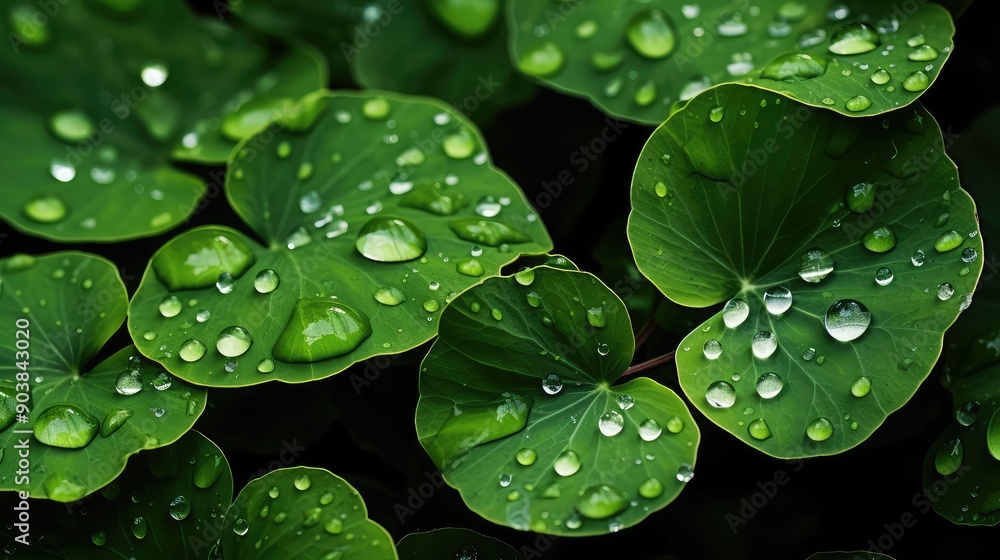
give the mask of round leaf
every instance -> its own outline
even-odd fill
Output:
[[[911,397],[941,354],[943,332],[969,303],[982,267],[982,243],[971,198],[959,187],[955,166],[945,155],[939,128],[922,108],[894,112],[884,119],[852,119],[808,107],[753,87],[729,84],[703,93],[662,125],[644,148],[633,181],[629,237],[640,269],[669,298],[688,307],[704,307],[732,300],[730,312],[720,311],[685,338],[678,349],[677,364],[682,389],[707,417],[749,444],[776,458],[837,454],[860,443]],[[883,253],[888,237],[874,238],[872,232],[893,231],[894,247]]]
[[[12,454],[15,447],[26,443],[30,457],[30,482],[25,486],[16,460],[0,461],[0,490],[29,490],[31,497],[67,502],[77,500],[106,485],[124,469],[127,458],[139,451],[169,444],[188,431],[205,407],[206,393],[174,379],[155,363],[141,359],[134,347],[124,348],[88,371],[82,370],[123,322],[127,303],[125,288],[114,266],[104,259],[74,251],[34,258],[23,254],[0,261],[3,291],[0,302],[4,322],[0,327],[0,346],[11,358],[0,366],[0,447]],[[28,397],[26,418],[16,408],[20,393]]]
[[[365,504],[358,492],[343,479],[323,469],[297,467],[273,471],[248,483],[226,514],[222,531],[221,550],[223,557],[244,560],[255,559],[304,558],[358,560],[398,559],[391,537],[385,529],[368,518]]]
[[[491,521],[523,530],[573,536],[603,534],[634,525],[675,498],[693,473],[699,432],[684,403],[671,390],[645,377],[611,386],[628,367],[635,347],[627,310],[616,295],[591,274],[540,267],[509,277],[492,278],[457,297],[443,313],[439,337],[422,363],[416,424],[420,442],[440,469],[446,482],[460,491],[469,508]]]
[[[223,163],[236,142],[259,129],[299,97],[324,85],[326,78],[315,53],[295,49],[281,58],[270,56],[264,45],[257,44],[216,21],[197,18],[178,0],[134,3],[122,13],[96,2],[71,2],[58,6],[58,17],[49,17],[34,4],[19,2],[8,8],[47,21],[36,35],[16,24],[6,9],[0,18],[0,29],[13,47],[0,53],[0,74],[6,83],[28,84],[0,92],[0,147],[7,155],[0,163],[0,172],[6,179],[1,191],[0,216],[19,230],[59,241],[110,241],[151,235],[171,229],[189,217],[205,189],[201,179],[169,166],[170,159],[208,163]]]
[[[403,537],[396,546],[399,557],[403,560],[436,560],[441,557],[442,552],[454,551],[454,557],[460,559],[493,560],[523,560],[523,556],[512,547],[498,540],[464,528],[444,528],[426,532],[411,533]]]
[[[714,84],[745,81],[798,99],[807,104],[857,116],[878,114],[911,104],[936,78],[952,48],[953,23],[947,10],[934,2],[912,6],[903,14],[896,3],[887,0],[838,2],[774,0],[752,4],[718,0],[685,3],[662,0],[625,5],[615,0],[558,4],[528,0],[512,0],[512,54],[522,71],[561,91],[588,98],[606,112],[643,123],[658,124],[668,116],[673,102],[687,100]]]
[[[95,496],[67,507],[61,506],[32,511],[33,517],[39,515],[38,535],[32,534],[31,558],[44,553],[59,558],[119,559],[126,558],[163,559],[206,559],[219,534],[224,511],[230,506],[233,495],[233,480],[229,465],[218,447],[198,432],[191,431],[167,447],[143,453],[134,458],[122,474]]]
[[[130,307],[129,328],[141,351],[184,379],[210,386],[243,386],[274,380],[301,382],[327,377],[372,356],[402,352],[424,343],[436,334],[439,309],[456,294],[513,261],[519,252],[546,252],[552,244],[517,185],[490,164],[483,139],[469,122],[436,101],[398,96],[323,92],[308,98],[301,113],[312,116],[292,128],[265,131],[234,150],[226,192],[233,207],[264,241],[263,245],[229,228],[211,227],[192,230],[172,240],[155,254]],[[241,327],[251,345],[224,352],[217,342],[230,327]],[[167,318],[159,306],[173,296],[186,305],[176,314]],[[198,341],[203,357],[180,352]],[[145,341],[143,333],[157,332],[155,340]],[[215,285],[223,272],[233,278]]]

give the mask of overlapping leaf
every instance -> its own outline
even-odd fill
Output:
[[[455,295],[516,259],[518,252],[540,253],[552,248],[547,234],[515,183],[491,165],[483,139],[473,125],[441,103],[426,99],[370,93],[319,93],[309,97],[298,114],[240,145],[234,152],[227,181],[227,196],[235,209],[265,244],[229,228],[209,227],[188,231],[165,245],[154,256],[130,307],[129,328],[140,350],[182,378],[211,386],[243,386],[275,379],[300,383],[329,376],[371,356],[403,352],[434,337],[440,309]],[[228,351],[218,345],[221,340],[240,344]]]
[[[178,0],[117,3],[99,0],[57,3],[55,13],[46,13],[40,4],[21,0],[8,3],[0,20],[0,30],[12,45],[0,54],[0,148],[3,152],[0,217],[24,232],[62,241],[110,241],[151,235],[172,228],[190,216],[205,188],[199,179],[170,166],[170,160],[216,163],[224,162],[235,142],[254,132],[299,97],[324,85],[326,77],[314,52],[297,48],[280,57],[269,54],[266,47],[213,20],[197,18]]]
[[[920,107],[895,112],[882,119],[853,119],[809,107],[754,87],[730,84],[706,91],[665,122],[644,148],[633,181],[629,236],[639,268],[673,301],[696,308],[730,302],[680,343],[677,362],[682,389],[706,416],[747,443],[775,457],[794,457],[835,454],[863,442],[885,419],[909,399],[940,356],[943,333],[969,303],[982,266],[982,243],[971,198],[959,186],[955,166],[944,154],[941,133],[933,119]]]
[[[672,103],[689,99],[711,85],[728,82],[752,83],[795,98],[807,104],[858,116],[874,115],[910,104],[934,81],[952,49],[953,22],[948,11],[936,3],[922,3],[904,11],[893,1],[774,0],[756,3],[715,0],[685,3],[662,0],[628,3],[611,0],[560,3],[514,0],[511,8],[512,52],[522,71],[559,90],[586,97],[608,113],[644,123],[658,124],[668,116]]]
[[[684,403],[669,389],[649,379],[639,378],[612,386],[629,365],[635,345],[627,311],[617,296],[590,274],[541,266],[507,277],[492,278],[457,297],[443,313],[439,337],[421,366],[420,395],[416,418],[418,437],[448,483],[459,490],[468,506],[490,521],[520,529],[562,535],[591,535],[612,532],[635,524],[675,499],[691,476],[700,434]]]
[[[110,483],[124,468],[128,457],[142,450],[156,448],[173,442],[189,430],[205,406],[205,392],[176,380],[156,364],[140,358],[134,347],[125,348],[87,371],[83,369],[124,321],[127,302],[126,291],[113,264],[100,258],[74,251],[38,257],[16,256],[0,261],[1,290],[0,305],[4,322],[0,327],[0,346],[9,357],[0,367],[0,448],[13,455],[26,448],[30,458],[29,481],[18,475],[19,464],[17,460],[0,461],[0,490],[28,490],[31,496],[65,502],[77,500]]]

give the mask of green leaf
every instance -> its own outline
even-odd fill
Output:
[[[105,559],[135,558],[172,560],[206,558],[218,537],[220,514],[230,506],[233,495],[233,480],[229,465],[220,449],[199,432],[191,431],[169,446],[140,454],[132,460],[122,474],[95,496],[69,507],[32,505],[32,546],[26,549],[31,557],[39,557]],[[23,553],[13,557],[26,557]]]
[[[560,91],[587,98],[607,113],[647,124],[659,124],[669,115],[672,103],[689,99],[711,85],[728,82],[747,82],[799,99],[804,103],[855,116],[878,114],[911,104],[934,81],[953,48],[954,27],[949,12],[936,3],[925,3],[902,16],[896,2],[854,0],[833,6],[825,0],[771,1],[753,4],[714,0],[686,4],[665,0],[624,5],[615,0],[554,4],[529,0],[511,0],[511,52],[523,72]],[[858,39],[855,26],[864,21],[867,42]]]
[[[250,139],[235,150],[228,175],[227,196],[237,212],[263,240],[263,245],[232,229],[217,227],[194,229],[174,239],[155,254],[131,305],[129,328],[141,351],[184,379],[210,386],[243,386],[274,380],[301,382],[327,377],[371,356],[398,353],[420,345],[436,335],[439,309],[458,293],[516,259],[518,252],[543,253],[552,247],[547,234],[515,183],[490,164],[484,141],[472,124],[439,102],[426,99],[368,93],[319,93],[306,99],[303,112],[315,117],[298,128],[275,129]],[[221,334],[231,326],[245,329],[242,342],[224,355],[216,348]],[[166,317],[159,306],[173,296],[186,305],[175,316]],[[235,280],[219,284],[231,293],[221,293],[215,282],[223,272]],[[205,354],[181,354],[188,340]],[[158,334],[153,341],[142,338],[146,331]]]
[[[436,560],[453,550],[453,556],[458,559],[495,560],[523,560],[523,556],[511,546],[501,541],[464,528],[445,528],[424,532],[411,533],[403,537],[396,545],[401,560]]]
[[[201,179],[170,166],[171,160],[205,163],[224,163],[235,142],[257,131],[301,96],[323,86],[327,80],[316,53],[296,48],[280,58],[268,53],[266,45],[254,42],[219,22],[194,16],[179,0],[133,3],[131,8],[115,11],[96,1],[60,3],[58,17],[49,17],[31,2],[18,1],[0,16],[0,29],[13,45],[0,54],[0,88],[0,148],[6,155],[0,163],[6,186],[0,188],[0,216],[21,231],[59,241],[111,241],[151,235],[171,229],[188,218],[205,189]],[[12,25],[11,12],[24,12],[47,20],[42,32]]]
[[[101,258],[78,252],[61,252],[39,257],[20,255],[0,261],[3,291],[0,302],[4,322],[0,327],[0,346],[10,358],[0,365],[0,447],[13,455],[26,440],[30,456],[30,481],[26,484],[18,474],[17,460],[0,461],[0,490],[28,490],[33,498],[46,498],[62,502],[78,500],[109,483],[124,469],[127,458],[135,453],[169,444],[188,431],[205,407],[206,392],[175,380],[154,363],[140,358],[134,347],[126,347],[87,371],[83,369],[124,321],[127,302],[126,290],[113,264]],[[22,421],[16,408],[20,394],[27,394],[28,418]]]
[[[644,147],[633,181],[629,237],[640,269],[671,300],[690,307],[704,307],[731,301],[732,312],[719,311],[682,341],[676,358],[682,390],[713,422],[769,455],[788,458],[839,453],[860,443],[912,396],[940,355],[943,333],[969,303],[984,261],[973,201],[960,189],[954,164],[945,156],[940,131],[931,116],[919,106],[878,119],[849,119],[831,112],[816,110],[753,87],[729,84],[703,93],[662,125]],[[894,231],[895,247],[883,254],[871,251],[886,239],[871,239],[871,232],[885,226]],[[724,115],[717,124],[707,120],[714,111]],[[774,298],[787,288],[791,298]]]
[[[291,557],[353,560],[358,559],[377,560],[398,558],[390,535],[384,528],[369,519],[364,502],[358,492],[344,480],[324,469],[296,467],[273,471],[249,483],[241,492],[225,516],[220,549],[223,557],[243,560]]]
[[[439,337],[422,363],[416,423],[420,442],[440,469],[446,482],[460,491],[467,505],[486,519],[522,530],[573,536],[603,534],[631,526],[673,501],[693,474],[699,431],[683,402],[671,390],[645,377],[612,386],[632,361],[634,341],[627,311],[617,296],[590,274],[539,267],[516,276],[491,278],[459,296],[444,311]]]

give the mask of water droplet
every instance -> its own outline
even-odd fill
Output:
[[[816,353],[815,348],[809,347],[803,352],[802,357],[803,360],[808,361],[812,360]]]
[[[519,58],[519,67],[524,73],[540,77],[552,77],[563,69],[566,57],[559,45],[551,41],[547,41],[525,50]]]
[[[676,46],[677,40],[673,25],[668,16],[661,10],[654,8],[638,11],[630,20],[626,28],[626,39],[631,46],[638,54],[651,59],[663,59],[672,53]]]
[[[603,313],[603,307],[597,307],[595,308],[591,308],[586,311],[588,323],[595,328],[604,328],[606,325],[606,319]]]
[[[709,385],[706,391],[706,399],[710,405],[716,408],[730,408],[735,403],[736,397],[736,392],[734,387],[729,383],[725,381],[716,381]]]
[[[775,335],[769,331],[758,331],[753,337],[751,343],[751,348],[754,355],[760,359],[765,359],[771,356],[777,348],[778,343]]]
[[[340,302],[321,299],[307,299],[303,298],[298,301],[290,319],[279,336],[272,350],[274,358],[285,362],[298,363],[312,363],[350,353],[356,349],[372,335],[372,328],[368,316],[350,306]]]
[[[890,284],[894,279],[894,275],[892,271],[887,267],[881,267],[876,271],[875,276],[875,282],[880,286],[886,286]]]
[[[36,417],[33,427],[34,437],[40,442],[49,446],[67,449],[77,449],[85,447],[98,435],[100,424],[94,417],[76,405],[64,403],[60,403],[48,407]]]
[[[940,53],[937,49],[929,45],[924,44],[917,47],[911,52],[908,55],[908,59],[912,61],[918,61],[923,62],[932,61],[938,58]]]
[[[236,283],[233,279],[233,275],[227,272],[224,272],[219,275],[219,279],[215,281],[215,287],[219,292],[221,294],[227,294],[233,291],[233,288],[236,287]]]
[[[536,461],[537,457],[537,453],[532,449],[527,448],[523,448],[518,451],[516,455],[516,459],[519,464],[523,466],[530,466]]]
[[[172,500],[169,505],[169,514],[174,520],[181,521],[188,517],[191,511],[191,504],[185,496],[180,495]]]
[[[919,267],[923,265],[925,261],[925,254],[923,250],[917,249],[919,250],[915,251],[911,258],[911,262],[915,267]]]
[[[424,310],[430,313],[434,313],[440,309],[440,305],[438,301],[431,299],[433,300],[428,300],[424,302],[422,306]]]
[[[969,426],[977,420],[981,410],[981,406],[979,402],[975,401],[969,401],[959,406],[955,413],[956,421],[963,426]]]
[[[871,384],[869,378],[863,376],[854,381],[850,389],[853,396],[858,397],[864,397],[870,392]]]
[[[847,299],[836,301],[829,309],[824,319],[824,325],[827,331],[834,339],[844,342],[852,341],[860,337],[869,327],[871,320],[871,315],[864,305],[854,300]]]
[[[605,412],[600,418],[598,423],[601,433],[606,436],[614,436],[621,432],[624,426],[624,418],[620,413],[612,409],[611,411]]]
[[[831,422],[827,419],[822,417],[815,420],[807,427],[806,432],[807,437],[812,440],[818,442],[824,441],[832,436],[834,430]]]
[[[791,81],[816,78],[824,74],[828,65],[827,61],[820,57],[802,53],[792,53],[780,56],[776,58],[764,68],[761,74],[762,78],[779,81]]]
[[[288,236],[285,243],[287,248],[291,250],[297,249],[309,244],[313,241],[312,237],[308,230],[303,226],[300,226],[292,231]]]
[[[152,384],[155,390],[161,391],[169,389],[172,385],[172,378],[166,372],[162,372],[153,379]]]
[[[792,293],[786,286],[778,286],[765,291],[763,298],[765,307],[769,313],[776,315],[780,315],[786,312],[791,307],[793,300]]]
[[[534,270],[526,267],[520,270],[514,274],[514,278],[517,283],[523,286],[528,286],[532,284],[534,280],[535,276]]]
[[[776,373],[772,372],[768,372],[761,375],[756,382],[756,391],[761,398],[770,399],[775,397],[780,393],[783,388],[784,383],[780,376]]]
[[[553,467],[555,471],[559,476],[568,477],[578,472],[581,466],[581,460],[577,453],[571,450],[566,450],[561,453],[554,462]]]
[[[502,320],[502,312],[498,309],[495,308],[491,310],[491,315],[494,319],[498,321]]]
[[[611,486],[602,484],[602,485],[589,487],[582,492],[576,508],[580,515],[594,520],[606,519],[624,511],[629,507],[629,498],[621,491]]]
[[[56,223],[62,221],[66,216],[68,212],[65,204],[61,199],[54,195],[40,195],[26,203],[23,210],[25,215],[36,222],[47,224]]]
[[[693,478],[694,474],[692,467],[688,464],[684,463],[678,469],[676,476],[677,480],[684,483],[688,482]]]
[[[133,395],[142,390],[143,386],[143,380],[139,369],[135,368],[127,368],[117,376],[115,383],[116,390],[119,394],[128,396]]]
[[[207,349],[205,345],[200,341],[196,339],[187,339],[180,347],[178,354],[181,359],[187,362],[195,362],[202,358],[205,354]]]
[[[938,298],[942,301],[947,301],[953,296],[955,292],[954,288],[951,284],[946,282],[947,283],[942,283],[937,286],[937,294]]]
[[[888,82],[892,78],[889,72],[882,68],[878,68],[875,72],[873,72],[870,78],[873,83],[877,85],[883,85]]]
[[[964,447],[961,439],[955,438],[943,444],[936,453],[934,461],[937,472],[942,475],[946,476],[954,473],[961,467],[964,456]]]
[[[868,109],[872,104],[871,100],[863,95],[857,95],[846,102],[845,105],[848,111],[855,112],[859,112]]]
[[[391,306],[395,306],[404,303],[406,300],[406,296],[404,292],[394,287],[388,287],[384,288],[380,288],[373,296],[375,300],[384,305]]]
[[[158,308],[160,313],[163,317],[168,318],[174,317],[179,314],[183,307],[183,305],[177,296],[168,296],[160,302]]]
[[[39,15],[38,9],[30,5],[14,5],[10,13],[10,21],[12,33],[11,42],[15,38],[24,43],[33,46],[40,46],[46,44],[50,36],[50,30],[48,24],[48,18]]]
[[[426,252],[427,242],[423,234],[417,226],[410,222],[399,218],[381,217],[372,219],[361,228],[356,244],[359,253],[371,260],[379,262],[402,262],[418,258]]]
[[[365,101],[362,107],[362,113],[365,118],[375,121],[381,120],[387,117],[391,111],[392,107],[388,100],[382,97],[376,97]]]
[[[259,293],[264,294],[272,292],[278,287],[280,279],[277,273],[271,269],[264,269],[257,274],[254,280],[254,288]]]
[[[311,484],[311,480],[309,476],[305,474],[302,474],[294,479],[293,484],[295,488],[301,491],[304,491],[310,488]]]
[[[653,499],[662,495],[664,488],[662,483],[658,478],[652,477],[643,482],[639,486],[638,491],[641,496],[648,499]]]
[[[970,263],[976,261],[978,258],[978,252],[973,247],[968,247],[963,250],[961,256],[962,261],[966,263]]]
[[[232,528],[234,533],[239,536],[245,536],[249,530],[249,523],[245,519],[239,518],[235,520]]]
[[[922,91],[928,87],[930,83],[929,77],[922,71],[918,70],[910,74],[903,82],[903,88],[908,91],[913,92],[917,92]]]
[[[575,30],[575,35],[581,39],[588,39],[593,37],[598,32],[598,25],[596,21],[592,20],[586,20],[578,24]]]
[[[713,107],[709,113],[709,120],[714,123],[718,123],[723,119],[724,115],[724,107]]]
[[[732,328],[738,327],[746,320],[749,315],[750,309],[748,304],[743,299],[732,299],[723,307],[723,320],[727,327]]]
[[[511,484],[512,480],[512,475],[503,473],[499,475],[499,486],[506,488]]]
[[[610,349],[609,344],[601,342],[603,343],[598,343],[597,348],[598,355],[605,356],[609,353]],[[546,320],[543,318],[543,322]]]
[[[762,441],[770,438],[772,434],[766,422],[762,417],[751,422],[748,427],[748,432],[750,436],[757,440]]]
[[[714,360],[719,358],[723,352],[722,344],[718,340],[712,339],[707,341],[706,341],[703,347],[703,352],[706,358],[710,360]]]
[[[877,31],[868,24],[859,22],[852,22],[842,26],[831,35],[828,49],[832,53],[840,55],[854,55],[869,52],[881,45],[881,39]]]
[[[341,533],[343,529],[343,523],[341,519],[335,517],[329,519],[324,525],[324,530],[329,534],[333,535],[337,535]]]
[[[169,71],[165,65],[157,63],[151,63],[153,64],[148,64],[141,69],[140,76],[142,81],[151,88],[156,88],[164,84],[169,76]]]
[[[963,243],[964,238],[954,230],[950,230],[940,235],[940,237],[935,242],[934,247],[937,252],[941,253],[953,250],[959,247]]]
[[[818,248],[813,248],[806,251],[802,257],[802,264],[798,275],[805,281],[811,283],[819,283],[829,275],[834,269],[834,264],[833,260],[826,251]]]
[[[136,538],[141,540],[147,535],[148,529],[148,523],[146,519],[142,516],[138,516],[134,518],[132,523],[131,530],[133,534]]]
[[[550,373],[543,378],[542,385],[544,392],[550,395],[554,395],[560,392],[563,387],[563,383],[559,376],[554,373]]]
[[[126,409],[116,409],[107,414],[101,424],[100,433],[102,438],[108,437],[114,433],[124,425],[133,415],[133,411]]]
[[[238,326],[231,326],[221,331],[218,337],[216,347],[220,354],[227,357],[237,357],[242,355],[248,350],[252,343],[252,339],[248,331],[242,327]]]
[[[646,107],[651,105],[656,101],[657,95],[657,90],[656,83],[651,80],[647,80],[638,87],[634,95],[634,100],[636,104],[642,107]],[[613,96],[606,90],[612,98]],[[615,79],[620,80],[620,77]]]
[[[106,535],[103,531],[99,531],[91,534],[91,539],[94,545],[98,546],[102,546],[106,543],[107,539]]]
[[[497,200],[495,197],[487,195],[480,198],[474,208],[475,214],[485,217],[494,217],[499,214],[503,207]]]
[[[896,245],[896,234],[890,226],[881,224],[872,227],[864,235],[862,241],[864,247],[874,253],[884,253],[893,249]]]

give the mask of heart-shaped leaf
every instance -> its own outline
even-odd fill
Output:
[[[206,163],[223,163],[236,142],[256,131],[303,95],[325,85],[326,77],[316,53],[297,49],[280,58],[270,55],[265,47],[215,21],[195,17],[179,0],[113,3],[95,1],[59,3],[58,14],[46,14],[35,2],[11,2],[0,16],[0,30],[13,46],[0,54],[0,150],[6,155],[0,162],[0,175],[6,178],[0,190],[0,217],[22,231],[60,241],[109,241],[150,235],[171,229],[190,215],[204,191],[201,179],[169,166],[170,159]]]
[[[243,560],[277,558],[355,559],[377,560],[398,558],[391,537],[385,529],[368,518],[365,504],[358,492],[344,480],[324,469],[296,467],[273,471],[249,483],[241,492],[226,514],[222,531],[221,550],[223,557]]]
[[[236,9],[257,26],[272,31],[305,38],[324,51],[334,68],[350,67],[361,86],[440,98],[480,123],[490,122],[499,109],[527,101],[537,89],[515,72],[508,55],[507,44],[508,36],[502,13],[505,0],[429,0],[425,2],[401,2],[397,0],[356,0],[325,5],[302,1],[242,0]]]
[[[133,459],[123,473],[97,495],[68,506],[52,506],[39,510],[39,505],[32,504],[31,546],[28,554],[14,553],[13,558],[39,557],[105,559],[137,558],[170,560],[207,558],[220,533],[224,513],[230,505],[233,497],[233,480],[229,465],[218,447],[198,432],[191,431],[169,446],[140,454]]]
[[[940,355],[944,331],[968,304],[982,268],[982,243],[971,198],[959,186],[955,166],[945,155],[940,131],[931,116],[919,106],[878,119],[850,119],[829,111],[817,110],[757,88],[736,84],[709,89],[664,123],[645,146],[633,179],[629,237],[640,269],[669,298],[685,306],[702,307],[728,302],[726,306],[681,342],[676,362],[683,391],[713,422],[769,455],[788,458],[839,453],[860,443],[912,396]]]
[[[37,257],[19,255],[0,261],[0,276],[2,280],[0,346],[10,358],[0,365],[0,447],[11,455],[30,454],[30,481],[19,475],[19,461],[0,461],[0,490],[27,490],[32,497],[67,502],[77,500],[107,485],[124,469],[127,458],[143,449],[153,449],[173,442],[189,430],[205,407],[206,392],[174,379],[155,363],[141,359],[133,346],[121,350],[88,371],[82,370],[123,322],[127,304],[126,291],[113,264],[99,257],[77,252],[66,252]]]
[[[420,345],[436,335],[439,311],[452,297],[516,259],[518,252],[546,252],[552,244],[517,185],[490,164],[483,139],[473,125],[441,103],[426,99],[368,93],[318,93],[305,100],[298,129],[268,130],[240,145],[233,153],[226,192],[233,207],[264,241],[263,246],[234,230],[218,227],[197,228],[172,240],[155,254],[130,307],[129,328],[141,351],[184,379],[210,386],[243,386],[274,380],[301,382],[327,377],[374,355],[398,353]],[[147,332],[158,335],[146,341]]]
[[[686,3],[664,0],[625,4],[615,0],[553,3],[530,0],[512,0],[512,53],[523,72],[559,90],[586,97],[609,114],[656,125],[668,117],[672,103],[689,99],[712,85],[727,82],[747,82],[791,96],[807,104],[857,116],[878,114],[910,104],[934,81],[952,49],[953,23],[947,10],[935,3],[914,4],[903,11],[894,1],[773,0],[755,3],[714,0]]]
[[[405,536],[397,543],[396,548],[401,560],[436,560],[451,551],[456,559],[473,560],[523,560],[523,556],[512,547],[501,541],[464,528],[444,528],[426,532],[411,533]]]
[[[645,377],[611,386],[629,366],[635,346],[628,314],[621,300],[595,277],[587,273],[540,267],[505,277],[492,278],[460,295],[444,310],[438,338],[422,364],[416,422],[419,439],[449,484],[459,490],[469,508],[491,521],[518,529],[561,535],[584,536],[611,532],[634,525],[673,500],[693,474],[699,431],[682,400],[669,389]]]

